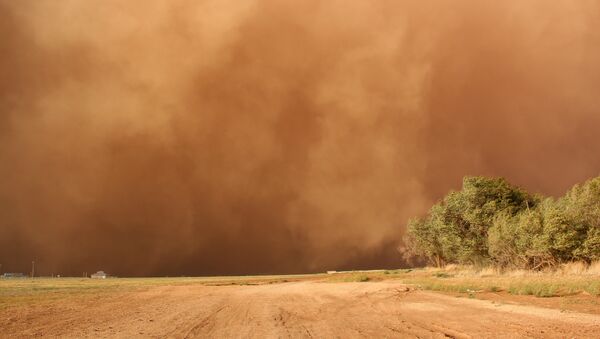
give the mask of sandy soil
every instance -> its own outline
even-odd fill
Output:
[[[121,337],[209,337],[214,338],[245,337],[307,337],[334,338],[371,337],[467,338],[562,337],[590,338],[600,336],[600,316],[586,313],[563,312],[559,310],[455,297],[436,293],[412,290],[398,282],[390,281],[359,283],[333,283],[305,281],[251,286],[206,286],[198,285],[153,287],[143,291],[110,294],[78,301],[67,299],[53,303],[51,307],[32,306],[0,311],[0,336]]]

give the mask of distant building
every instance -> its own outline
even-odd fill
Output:
[[[0,277],[5,278],[26,278],[26,276],[22,273],[5,273]]]
[[[106,279],[108,275],[103,271],[99,271],[91,275],[91,278],[94,279]]]

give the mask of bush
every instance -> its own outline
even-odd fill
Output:
[[[600,177],[588,181],[582,185],[576,185],[563,197],[557,200],[531,195],[501,178],[465,177],[461,191],[449,193],[442,201],[434,205],[424,218],[412,219],[409,223],[406,239],[407,247],[412,254],[424,257],[432,264],[439,266],[452,263],[481,265],[491,263],[500,267],[539,269],[556,266],[561,263],[577,260],[589,263],[600,258]]]
[[[586,182],[582,185],[577,185],[570,190],[563,199],[565,206],[565,213],[572,225],[573,241],[578,245],[574,245],[572,251],[575,258],[589,262],[600,259],[600,176]]]
[[[416,254],[424,256],[433,264],[440,266],[450,263],[470,264],[483,265],[489,263],[491,259],[488,248],[488,231],[497,217],[501,214],[511,217],[528,208],[535,208],[539,200],[517,187],[511,185],[502,178],[467,177],[463,181],[462,191],[449,193],[441,202],[433,206],[425,218],[410,220],[408,227],[408,237],[409,247]]]

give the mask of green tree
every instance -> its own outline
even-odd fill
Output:
[[[555,213],[555,202],[549,198],[540,201],[535,208],[530,208],[521,211],[515,215],[504,213],[497,215],[488,234],[489,252],[493,262],[498,266],[505,267],[535,269],[556,265],[561,259],[551,249],[551,240],[555,238],[555,229],[557,225],[565,225],[558,216],[554,216],[549,222],[546,217]]]
[[[558,242],[565,251],[571,251],[573,258],[589,262],[600,259],[600,176],[587,181],[581,185],[575,185],[565,196],[561,201],[563,205],[563,213],[569,224],[568,230],[559,235]]]
[[[455,192],[451,192],[441,201],[433,206],[424,218],[409,221],[408,236],[414,253],[427,258],[432,264],[441,265],[452,263],[485,264],[490,263],[503,267],[515,267],[533,269],[555,266],[561,263],[576,260],[590,262],[600,259],[600,177],[589,180],[581,185],[576,185],[560,199],[545,198],[531,195],[501,178],[464,177],[462,190]]]
[[[452,263],[487,264],[490,260],[488,249],[488,231],[497,216],[501,213],[511,217],[528,208],[535,208],[538,199],[530,195],[516,186],[510,185],[504,178],[464,177],[462,191],[449,193],[440,203],[433,206],[425,218],[416,220],[409,224],[408,233],[421,254],[435,262]]]

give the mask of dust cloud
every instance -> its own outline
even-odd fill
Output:
[[[448,190],[458,187],[464,174],[502,175],[532,191],[559,195],[575,182],[600,174],[600,93],[600,5],[595,1],[352,1],[207,0],[203,1],[106,1],[0,0],[0,261],[3,271],[26,271],[35,259],[39,274],[77,275],[101,269],[117,275],[189,275],[311,272],[329,269],[395,267],[403,264],[396,250],[408,218],[422,213]]]

